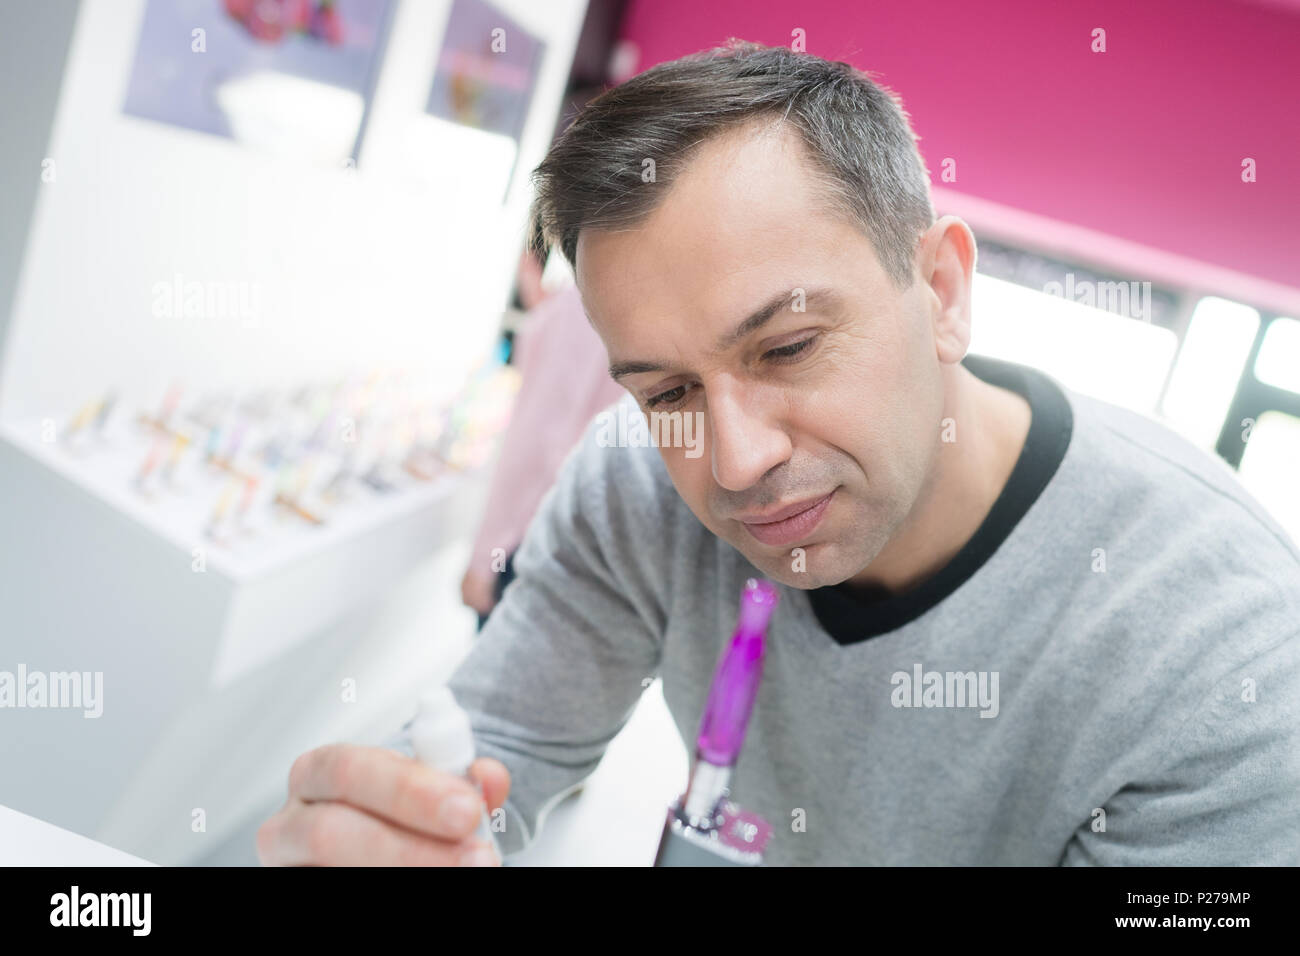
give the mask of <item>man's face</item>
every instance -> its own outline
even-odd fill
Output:
[[[611,366],[646,414],[680,412],[704,423],[702,446],[659,448],[677,491],[705,527],[738,549],[762,573],[791,587],[812,588],[841,582],[867,567],[909,514],[926,485],[940,436],[944,386],[931,322],[938,302],[926,281],[901,292],[888,279],[868,237],[846,219],[829,213],[794,129],[750,126],[705,142],[651,215],[634,229],[581,231],[576,276],[588,315],[606,345]]]

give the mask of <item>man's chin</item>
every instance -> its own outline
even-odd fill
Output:
[[[806,590],[810,590],[840,583],[851,577],[858,570],[850,566],[853,562],[845,561],[838,548],[826,543],[791,548],[789,553],[775,556],[770,553],[745,553],[745,557],[767,577],[785,586]]]

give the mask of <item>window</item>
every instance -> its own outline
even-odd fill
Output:
[[[1205,297],[1198,302],[1183,340],[1161,408],[1166,423],[1202,448],[1213,451],[1236,392],[1260,324],[1259,312],[1248,306],[1215,297]]]

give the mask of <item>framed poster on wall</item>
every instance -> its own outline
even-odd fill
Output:
[[[123,113],[235,140],[252,147],[323,164],[345,164],[355,156],[376,75],[393,0],[148,0],[134,57]]]
[[[517,152],[545,50],[544,41],[484,0],[453,0],[452,6],[426,109],[429,115],[508,138]]]

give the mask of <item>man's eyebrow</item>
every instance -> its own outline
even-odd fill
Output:
[[[796,298],[796,293],[803,292],[802,301],[803,306],[822,300],[834,298],[834,291],[828,288],[815,288],[810,290],[792,289],[778,293],[738,324],[734,329],[720,337],[715,346],[716,351],[724,351],[733,346],[760,328]],[[625,376],[647,372],[661,372],[666,370],[666,366],[660,363],[644,361],[627,361],[610,364],[609,374],[616,381]]]
[[[609,375],[616,381],[625,376],[645,372],[656,372],[665,370],[665,366],[657,363],[638,361],[613,363],[609,368]]]
[[[761,327],[795,299],[797,293],[802,293],[802,305],[806,306],[810,303],[832,296],[830,288],[815,288],[811,290],[792,289],[777,293],[762,306],[754,311],[732,330],[721,337],[715,345],[715,350],[720,352],[730,348]]]

